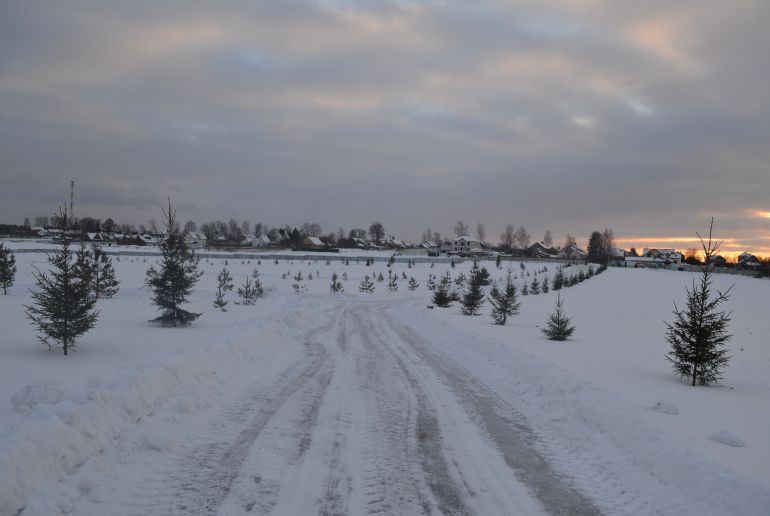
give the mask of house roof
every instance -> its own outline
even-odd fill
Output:
[[[322,241],[319,238],[311,236],[307,236],[306,239],[307,240],[313,245],[322,246],[324,245]]]
[[[478,240],[471,237],[467,235],[457,236],[453,241],[456,242],[460,241],[469,242],[476,242],[480,243]]]

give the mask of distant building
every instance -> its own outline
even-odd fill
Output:
[[[184,237],[184,241],[187,246],[194,249],[198,248],[202,248],[206,246],[207,242],[207,238],[203,233],[190,231],[186,233]]]
[[[573,243],[568,246],[566,246],[559,251],[557,256],[561,259],[572,260],[583,260],[587,258],[587,253],[576,245]]]
[[[552,247],[547,247],[540,242],[536,242],[527,248],[524,253],[527,257],[536,258],[554,258],[558,255],[558,251]]]
[[[682,253],[677,252],[675,249],[651,249],[645,248],[642,253],[642,257],[647,257],[657,259],[667,263],[668,264],[677,264],[682,262],[683,257]]]
[[[737,267],[743,269],[754,269],[758,268],[762,266],[762,262],[754,255],[747,252],[745,252],[738,256],[738,262]]]
[[[458,254],[467,254],[479,252],[483,250],[481,242],[467,235],[463,235],[455,238],[451,242],[451,252]]]
[[[633,267],[640,267],[657,268],[682,263],[682,254],[673,249],[649,249],[645,248],[640,256],[626,256],[624,260],[626,266]]]
[[[326,247],[324,243],[317,237],[307,236],[302,241],[302,247],[309,249],[320,249]]]
[[[727,265],[727,261],[724,257],[720,255],[715,255],[717,256],[712,256],[710,262],[711,260],[712,265],[716,267],[726,267]]]

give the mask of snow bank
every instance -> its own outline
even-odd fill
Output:
[[[741,448],[746,446],[745,441],[739,437],[725,430],[713,433],[708,436],[708,438],[710,441],[728,446]]]
[[[56,404],[60,402],[64,396],[64,389],[55,383],[35,383],[28,384],[11,396],[10,401],[15,410],[22,412],[33,408],[41,403]]]
[[[5,437],[0,448],[0,515],[13,515],[23,508],[31,494],[45,481],[55,481],[71,473],[90,458],[100,453],[123,433],[162,408],[182,413],[191,413],[209,405],[212,394],[220,383],[227,381],[222,375],[232,375],[263,359],[266,352],[278,352],[276,345],[266,346],[268,338],[256,340],[253,336],[234,339],[208,350],[189,354],[178,354],[174,361],[146,371],[130,380],[106,385],[99,376],[89,377],[80,396],[69,394],[54,384],[29,384],[13,395],[13,405],[21,411],[11,424],[11,433],[16,439]],[[143,434],[145,448],[161,452],[172,449],[175,444],[173,436],[163,432]],[[65,497],[54,494],[42,497],[34,503],[44,503],[37,512],[45,514],[45,507],[66,513],[70,504]]]

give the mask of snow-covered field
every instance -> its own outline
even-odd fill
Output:
[[[101,314],[97,328],[82,338],[77,352],[65,358],[39,344],[22,310],[32,286],[31,268],[45,266],[45,254],[17,254],[17,284],[0,301],[0,516],[56,514],[443,514],[770,514],[770,324],[765,303],[770,281],[716,275],[719,288],[734,282],[731,363],[718,387],[693,387],[673,376],[665,357],[664,322],[695,274],[665,271],[614,269],[561,292],[577,330],[573,341],[546,341],[539,331],[557,293],[523,296],[521,313],[503,327],[491,325],[487,304],[481,317],[462,316],[457,306],[428,310],[427,274],[468,272],[471,264],[393,266],[421,283],[412,293],[401,279],[396,294],[377,281],[374,295],[357,292],[363,274],[388,274],[384,262],[374,265],[315,262],[228,261],[236,286],[257,267],[268,293],[254,306],[229,305],[226,313],[212,308],[216,275],[224,259],[201,262],[206,274],[195,291],[191,308],[204,314],[190,329],[162,329],[145,322],[156,314],[142,280],[153,258],[122,258],[114,263],[122,286],[115,299],[98,301]],[[333,272],[348,274],[344,294],[328,293],[329,278]],[[546,266],[552,279],[556,264],[526,263],[523,282]],[[308,291],[294,295],[290,276],[301,270]],[[505,275],[488,262],[493,278]]]

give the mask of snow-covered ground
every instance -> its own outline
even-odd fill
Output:
[[[114,299],[98,301],[101,314],[97,328],[82,338],[77,352],[67,358],[40,345],[24,315],[33,266],[45,267],[45,254],[18,254],[18,282],[0,302],[0,515],[94,514],[455,514],[768,514],[770,507],[770,328],[764,301],[770,282],[748,278],[716,276],[719,288],[734,282],[731,363],[718,387],[693,387],[673,376],[666,360],[663,322],[695,275],[681,272],[614,269],[561,292],[577,330],[573,341],[545,341],[539,330],[556,298],[555,292],[522,298],[522,312],[503,327],[492,325],[487,306],[480,317],[463,316],[457,307],[428,310],[427,274],[468,272],[470,265],[394,265],[395,272],[416,278],[421,287],[410,293],[403,278],[395,294],[377,281],[374,295],[356,291],[363,274],[388,274],[384,263],[370,266],[319,261],[228,261],[237,285],[257,267],[268,292],[255,306],[228,305],[227,313],[213,309],[215,278],[224,258],[201,263],[206,273],[195,291],[191,308],[204,314],[190,329],[162,329],[145,322],[156,314],[142,280],[153,258],[125,258],[115,262],[122,289]],[[524,271],[514,266],[519,284],[547,266],[552,279],[556,265],[526,262]],[[348,274],[344,294],[328,293],[330,275]],[[290,275],[302,271],[308,291],[294,295]],[[487,262],[494,278],[505,275]]]

